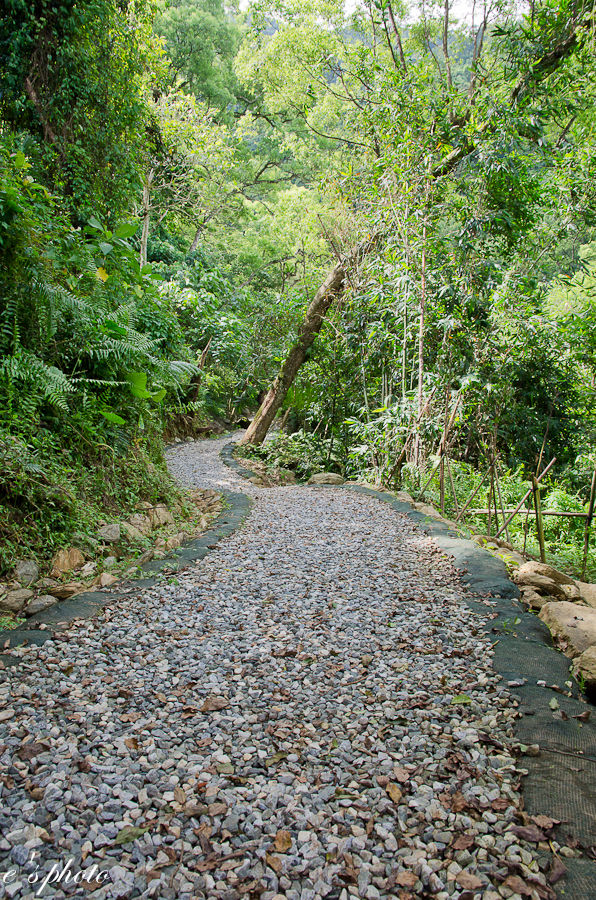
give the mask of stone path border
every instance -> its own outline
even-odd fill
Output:
[[[24,625],[18,628],[0,631],[0,648],[6,649],[27,643],[40,645],[51,639],[54,633],[61,630],[74,619],[91,618],[105,607],[134,592],[153,586],[159,577],[181,571],[204,557],[222,539],[238,529],[248,514],[251,504],[250,498],[244,494],[225,490],[218,490],[225,502],[225,507],[212,522],[209,529],[200,536],[184,544],[161,559],[151,560],[138,566],[140,574],[138,578],[122,580],[108,590],[84,592],[59,602],[48,609],[30,617]],[[0,661],[6,666],[18,665],[19,659],[7,653],[0,653]],[[0,681],[3,672],[0,668]],[[42,630],[39,625],[47,626]]]
[[[516,736],[522,746],[539,745],[539,756],[525,755],[524,766],[527,771],[523,784],[523,794],[526,808],[530,815],[547,814],[562,821],[558,831],[562,844],[570,834],[587,848],[596,846],[596,722],[578,722],[574,717],[589,710],[569,672],[569,660],[553,646],[548,628],[537,616],[525,610],[519,601],[520,591],[509,578],[505,563],[471,541],[461,537],[445,523],[427,516],[389,493],[346,483],[340,486],[320,485],[319,490],[350,490],[371,496],[388,503],[398,512],[407,516],[447,554],[451,556],[472,596],[465,600],[471,608],[486,615],[487,607],[474,597],[491,596],[495,617],[489,636],[494,648],[493,666],[514,690],[520,713],[516,726]],[[587,856],[563,860],[568,874],[563,884],[565,900],[585,900],[596,895],[596,863]],[[233,455],[234,443],[230,443],[219,453],[222,461],[245,479],[255,474],[238,463]],[[554,683],[567,692],[566,681],[572,681],[571,698],[552,689]],[[548,705],[554,697],[560,708],[555,711]]]

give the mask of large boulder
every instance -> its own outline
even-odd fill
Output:
[[[564,593],[567,600],[571,602],[582,603],[582,600],[579,588],[575,582],[571,584],[566,584],[560,585],[561,589]]]
[[[139,543],[143,544],[145,540],[145,535],[136,526],[129,522],[123,522],[121,525],[121,529],[129,542],[134,543]],[[113,558],[112,556],[107,558]]]
[[[161,526],[170,525],[174,524],[174,518],[171,511],[164,505],[160,504],[148,510],[148,514],[153,528],[157,528]]]
[[[312,475],[308,480],[308,484],[319,485],[329,484],[332,485],[340,485],[344,483],[345,479],[339,474],[330,472],[320,472]]]
[[[107,572],[104,572],[100,575],[98,583],[101,588],[106,588],[111,586],[117,581],[117,577],[111,573]]]
[[[532,610],[540,610],[545,603],[550,602],[547,597],[540,595],[532,588],[528,586],[521,587],[522,599],[521,597],[523,603],[528,605]]]
[[[558,584],[563,585],[573,585],[575,580],[551,566],[545,563],[534,561],[529,561],[520,566],[516,574],[522,578],[529,576],[536,575],[545,577]]]
[[[85,559],[82,553],[77,547],[62,548],[55,556],[52,562],[52,568],[50,574],[54,577],[58,577],[66,572],[79,568],[84,564]]]
[[[58,601],[55,596],[48,594],[44,594],[31,599],[25,608],[25,615],[30,616],[43,611],[57,603]]]
[[[549,596],[561,601],[567,601],[568,597],[561,584],[544,575],[538,573],[522,572],[521,568],[514,572],[511,577],[514,582],[521,588],[529,587],[538,593]]]
[[[100,541],[104,543],[114,543],[119,541],[121,536],[121,526],[117,523],[110,523],[99,528],[97,535]]]
[[[39,569],[35,561],[31,559],[21,559],[16,562],[14,571],[16,580],[20,583],[22,587],[28,587],[39,578]]]
[[[580,593],[580,597],[582,601],[592,608],[596,608],[596,584],[591,584],[578,581],[576,583]]]
[[[540,618],[547,624],[555,641],[567,656],[574,658],[596,644],[596,610],[591,608],[566,601],[567,602],[549,602],[544,604],[539,614]]]
[[[149,535],[152,529],[152,525],[151,520],[148,516],[141,513],[138,513],[131,516],[128,523],[143,535]],[[127,525],[123,523],[124,527]]]
[[[576,678],[582,678],[585,682],[587,686],[592,688],[596,687],[596,646],[595,644],[576,657],[573,663],[573,673]]]
[[[33,595],[33,591],[23,588],[15,590],[12,590],[0,597],[0,610],[10,612],[17,613],[21,611],[27,602]]]
[[[65,584],[61,584],[48,590],[55,597],[59,599],[67,599],[77,594],[84,592],[87,588],[85,584],[80,582],[70,582]]]

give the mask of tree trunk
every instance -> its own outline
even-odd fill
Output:
[[[425,209],[425,219],[423,224],[422,243],[421,278],[420,303],[419,331],[418,338],[418,418],[422,415],[424,391],[424,349],[425,327],[426,299],[426,258],[427,254],[426,243],[427,234],[426,213]],[[420,434],[416,433],[414,456],[416,467],[420,466],[421,445]]]
[[[194,252],[197,248],[199,244],[201,237],[204,225],[200,224],[196,229],[194,237],[191,244],[189,248],[189,253]]]
[[[260,407],[239,444],[258,444],[262,443],[298,372],[306,358],[307,352],[321,329],[324,317],[336,298],[343,293],[349,267],[369,251],[377,239],[373,238],[358,245],[337,263],[317,292],[308,308],[305,319],[301,326],[297,340],[288,355],[279,373],[273,382]]]
[[[151,187],[154,176],[154,169],[150,168],[146,178],[143,183],[142,215],[142,227],[139,258],[140,266],[143,267],[147,262],[147,250],[150,221],[151,199]]]

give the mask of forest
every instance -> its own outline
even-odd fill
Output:
[[[552,462],[539,487],[547,559],[586,581],[596,581],[596,545],[591,523],[596,483],[596,20],[592,0],[419,0],[255,0],[247,5],[207,0],[5,0],[0,24],[0,576],[23,554],[47,562],[59,549],[95,532],[104,515],[125,515],[142,502],[172,502],[180,495],[164,464],[167,441],[249,426],[242,450],[272,471],[289,470],[299,481],[324,470],[424,496],[453,518],[473,495],[466,527],[485,534],[524,498],[532,482]],[[507,539],[537,556],[541,541],[530,499],[527,513],[511,520]]]

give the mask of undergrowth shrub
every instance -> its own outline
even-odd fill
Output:
[[[318,435],[300,430],[290,435],[280,432],[262,445],[242,447],[242,454],[264,460],[270,469],[279,468],[291,470],[299,481],[307,480],[312,474],[324,471],[342,471],[341,458],[338,445],[330,438],[323,438]]]

